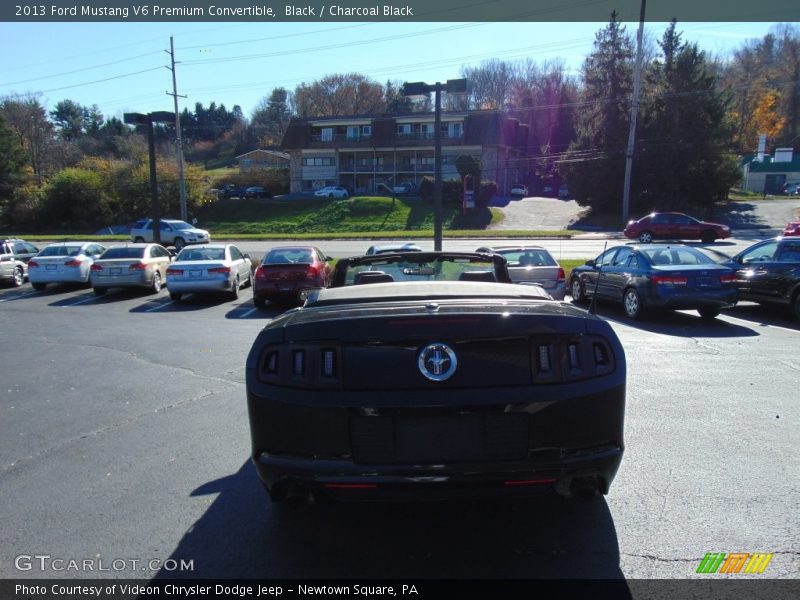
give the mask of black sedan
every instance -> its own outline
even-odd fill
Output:
[[[715,318],[722,309],[732,307],[737,302],[736,277],[734,269],[717,263],[697,249],[683,245],[652,245],[627,245],[610,248],[594,260],[587,261],[585,265],[573,269],[570,279],[570,288],[574,302],[581,302],[596,294],[597,298],[621,302],[628,317],[637,319],[650,309],[695,309],[704,318]]]
[[[768,305],[791,307],[796,317],[800,320],[800,238],[783,238],[758,242],[732,258],[729,265],[736,269],[736,283],[740,299],[752,301]]]
[[[247,359],[247,392],[253,463],[273,501],[365,500],[414,498],[423,499],[531,495],[554,492],[566,497],[588,497],[607,492],[622,459],[626,364],[622,346],[608,323],[575,306],[554,301],[538,287],[460,280],[460,274],[493,257],[455,263],[440,270],[457,280],[358,283],[318,291],[301,307],[272,320],[259,334]],[[419,264],[397,269],[410,277],[430,273]]]

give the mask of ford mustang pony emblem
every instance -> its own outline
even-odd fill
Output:
[[[418,358],[418,367],[423,376],[433,381],[444,381],[450,378],[454,373],[456,369],[458,361],[455,353],[448,345],[441,343],[432,343],[423,348],[420,352]]]

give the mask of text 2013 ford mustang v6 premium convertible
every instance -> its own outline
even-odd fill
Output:
[[[331,498],[347,500],[522,495],[554,491],[566,497],[607,493],[622,458],[626,372],[625,353],[608,323],[573,305],[555,301],[538,287],[470,280],[462,273],[507,275],[502,257],[482,254],[411,253],[340,260],[334,282],[342,286],[313,292],[304,305],[273,320],[259,334],[247,360],[247,390],[253,462],[272,499],[306,501]],[[345,271],[354,266],[359,270],[354,276]]]

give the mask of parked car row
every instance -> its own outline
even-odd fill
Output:
[[[653,310],[662,309],[678,310],[683,309],[697,310],[703,318],[715,318],[723,309],[732,307],[739,299],[791,308],[800,320],[800,240],[789,237],[759,242],[728,260],[718,263],[696,248],[684,245],[649,244],[616,246],[572,271],[569,284],[573,300],[579,303],[595,298],[621,303],[628,317],[636,319]]]

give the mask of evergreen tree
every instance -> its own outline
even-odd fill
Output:
[[[716,201],[725,199],[730,188],[739,179],[735,159],[728,153],[734,131],[726,117],[729,98],[718,91],[716,75],[697,45],[683,42],[673,20],[659,43],[663,58],[654,62],[647,77],[651,93],[643,105],[643,116],[634,166],[633,205],[641,211],[708,207]]]
[[[265,97],[256,108],[251,119],[251,125],[260,146],[267,147],[275,147],[280,145],[291,116],[289,105],[289,93],[284,87],[273,88],[269,97]]]
[[[576,140],[571,143],[564,163],[561,168],[569,182],[570,189],[577,199],[599,210],[611,210],[621,205],[625,165],[625,153],[627,142],[632,90],[633,56],[633,46],[622,25],[614,12],[608,25],[596,34],[593,52],[585,60],[582,70],[583,85],[582,104],[576,123]]]

